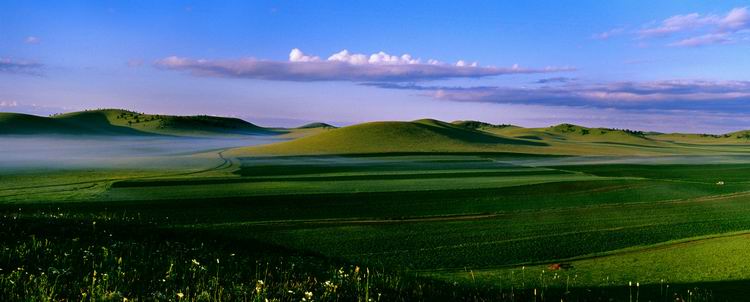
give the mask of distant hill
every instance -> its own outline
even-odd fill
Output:
[[[750,143],[750,130],[744,130],[740,131],[732,132],[724,134],[696,134],[674,133],[659,133],[646,135],[655,140],[672,142],[686,144],[745,144]]]
[[[58,134],[81,135],[155,135],[188,136],[240,135],[274,134],[278,131],[261,127],[237,118],[232,118],[208,116],[180,116],[144,114],[131,111],[116,109],[101,109],[68,113],[45,117],[14,113],[0,113],[0,134]]]
[[[513,128],[517,128],[519,127],[509,124],[494,124],[478,121],[469,120],[465,121],[454,121],[450,123],[452,124],[472,129],[496,129],[509,128],[509,127]]]
[[[619,144],[632,144],[648,146],[653,146],[661,144],[649,138],[646,133],[642,132],[625,129],[593,128],[570,124],[560,124],[544,128],[531,128],[511,127],[492,129],[482,129],[482,130],[497,134],[518,138],[546,141],[577,142]]]
[[[545,146],[545,143],[505,137],[471,129],[437,120],[425,119],[409,122],[370,122],[331,130],[291,141],[255,147],[248,147],[235,150],[234,154],[241,154],[246,152],[260,154],[350,154],[373,153],[414,152],[501,152],[524,146]]]
[[[338,128],[334,126],[326,123],[319,122],[315,122],[313,123],[306,124],[304,125],[296,128],[299,129],[303,129],[322,128]]]

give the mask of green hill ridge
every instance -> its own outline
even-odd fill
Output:
[[[0,134],[55,134],[78,135],[157,135],[182,136],[246,135],[275,134],[279,131],[261,127],[237,118],[218,117],[201,115],[197,116],[181,116],[146,114],[118,109],[101,109],[75,112],[55,115],[46,117],[15,113],[0,113]]]
[[[309,123],[298,127],[295,129],[304,129],[323,128],[327,128],[325,129],[332,128],[338,128],[334,126],[326,123],[318,122],[312,122],[314,123]]]
[[[236,149],[235,153],[240,154],[247,151],[258,154],[352,154],[375,153],[404,152],[475,152],[479,151],[490,152],[526,146],[545,146],[545,143],[520,139],[510,138],[471,129],[432,119],[425,119],[409,122],[370,122],[336,129],[286,142],[254,147]]]

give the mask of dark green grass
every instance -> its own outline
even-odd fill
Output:
[[[80,220],[74,212],[18,213],[4,212],[0,220],[0,244],[0,301],[298,301],[305,300],[324,301],[496,301],[565,300],[595,301],[605,299],[627,299],[629,292],[625,286],[567,288],[546,286],[535,289],[522,289],[500,284],[448,282],[384,268],[362,266],[290,250],[247,239],[230,240],[215,232],[187,232],[149,225],[135,224],[131,221],[107,219]],[[667,291],[646,287],[637,293],[644,299],[658,299],[689,296],[688,289],[693,292],[692,301],[711,301],[715,297],[709,289],[718,287],[735,289],[740,294],[744,283],[728,282],[716,284],[677,284]]]
[[[252,242],[323,259],[332,263],[365,265],[383,270],[404,270],[408,273],[445,270],[502,268],[528,264],[556,262],[571,258],[588,257],[694,237],[750,230],[750,184],[745,180],[750,164],[707,165],[598,165],[554,167],[559,170],[525,167],[478,157],[428,156],[371,158],[310,157],[266,158],[243,161],[242,176],[211,178],[158,179],[141,182],[130,181],[117,183],[109,190],[122,193],[158,190],[174,193],[175,199],[107,200],[65,203],[54,200],[36,200],[36,204],[7,204],[0,206],[0,212],[30,215],[63,211],[82,221],[99,220],[125,221],[133,225],[155,225],[186,236],[208,234],[224,242]],[[220,193],[226,182],[271,181],[282,188],[288,188],[283,194],[240,196],[229,198],[201,198],[188,189],[202,185],[207,196]],[[485,188],[472,187],[470,182],[509,179],[536,181],[532,176],[549,177],[560,177],[552,182]],[[306,193],[295,188],[326,182],[333,190],[328,193]],[[399,181],[413,179],[430,178],[435,181],[425,188],[412,188],[413,183]],[[373,184],[400,184],[397,191],[366,190]],[[353,180],[362,181],[361,192],[351,192],[341,187]],[[589,174],[610,178],[595,180],[574,180]],[[454,189],[458,180],[466,182],[466,188]],[[155,244],[153,250],[166,251]],[[459,292],[463,298],[472,292]],[[717,185],[715,181],[725,181],[726,185]]]
[[[492,170],[513,168],[522,169],[526,167],[496,161],[492,158],[472,156],[430,156],[426,155],[418,156],[401,156],[385,157],[381,156],[377,157],[297,157],[265,158],[240,158],[241,168],[234,173],[241,176],[260,176],[299,175],[333,173],[361,173],[404,172],[446,170]]]
[[[557,261],[562,259],[599,253],[636,246],[654,244],[678,239],[750,229],[750,205],[746,203],[747,196],[727,200],[656,204],[635,204],[610,207],[595,207],[561,210],[522,212],[481,219],[448,219],[441,221],[426,221],[383,223],[350,223],[278,226],[274,225],[222,225],[226,232],[259,238],[280,244],[348,259],[423,269],[458,268],[483,268],[528,263]]]
[[[299,301],[303,298],[321,301],[424,301],[472,300],[474,296],[496,294],[489,291],[478,291],[438,281],[386,272],[379,268],[362,267],[340,262],[335,263],[321,257],[297,252],[247,239],[228,241],[219,233],[201,232],[180,232],[150,225],[137,225],[127,221],[74,219],[75,213],[65,212],[20,214],[4,212],[0,224],[0,301],[267,301]]]
[[[352,175],[322,176],[294,177],[252,178],[221,178],[186,180],[164,180],[142,181],[120,181],[112,184],[112,188],[158,187],[165,186],[180,186],[243,183],[268,182],[304,182],[363,180],[433,179],[448,178],[477,177],[503,177],[570,174],[571,172],[556,170],[532,170],[530,171],[498,171],[476,172],[412,173],[386,174]]]
[[[711,183],[722,181],[726,183],[737,182],[750,182],[750,164],[705,164],[657,165],[616,164],[609,165],[587,165],[556,167],[562,169],[581,172],[595,175],[611,177],[639,177],[655,179],[661,179],[691,181]]]
[[[384,192],[293,194],[223,198],[192,198],[188,196],[177,199],[63,203],[57,202],[24,205],[25,208],[42,209],[54,209],[59,207],[100,214],[107,212],[112,215],[127,213],[140,215],[143,219],[158,220],[168,216],[171,222],[192,223],[212,223],[307,220],[318,219],[400,219],[412,217],[504,213],[523,211],[559,209],[633,203],[645,203],[670,200],[676,200],[731,193],[750,189],[748,186],[734,185],[722,186],[662,181],[626,180],[605,180],[601,181],[576,181],[547,183],[499,188]],[[179,190],[180,186],[166,186],[163,190]],[[17,205],[6,205],[11,209]]]

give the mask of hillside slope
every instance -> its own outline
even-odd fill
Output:
[[[262,146],[241,148],[233,150],[230,154],[345,154],[380,153],[411,152],[508,152],[525,147],[535,146],[539,147],[546,146],[546,143],[504,137],[459,126],[439,121],[426,119],[409,122],[372,122],[335,129],[291,141]]]
[[[31,134],[42,134],[46,133],[53,134],[73,134],[81,132],[85,130],[73,125],[69,125],[63,122],[48,118],[25,114],[0,112],[0,134],[22,134],[26,135]]]
[[[153,135],[188,136],[243,135],[259,135],[283,133],[282,131],[263,128],[240,119],[234,118],[207,116],[179,116],[143,114],[130,111],[115,109],[102,109],[61,114],[50,117],[43,117],[14,113],[0,113],[0,134],[56,134],[79,135]]]
[[[483,128],[482,130],[493,133],[519,138],[542,140],[550,140],[564,142],[581,142],[611,144],[627,144],[647,146],[658,146],[663,144],[657,141],[652,140],[643,133],[638,131],[602,128],[591,128],[570,124],[561,124],[544,128],[527,128],[515,127],[493,128]]]

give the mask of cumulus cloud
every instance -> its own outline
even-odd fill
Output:
[[[333,54],[324,60],[317,56],[309,55],[296,48],[290,52],[288,61],[273,61],[250,58],[227,60],[217,60],[195,59],[172,56],[156,61],[155,66],[163,69],[185,71],[194,75],[288,81],[349,81],[360,82],[373,81],[396,82],[432,80],[455,78],[476,78],[512,74],[545,73],[571,71],[576,69],[567,67],[524,68],[517,65],[509,67],[480,66],[477,62],[468,62],[461,60],[454,64],[445,63],[432,59],[425,60],[413,57],[409,54],[391,55],[382,51],[369,55],[354,53],[344,50]]]
[[[320,58],[316,56],[311,56],[305,55],[302,51],[297,48],[293,48],[295,49],[292,49],[289,55],[289,61],[292,62],[316,62],[320,61]]]
[[[402,89],[419,91],[424,95],[447,101],[516,104],[525,104],[630,109],[683,109],[687,110],[698,109],[708,111],[750,110],[750,81],[673,80],[668,81],[598,83],[590,84],[569,84],[554,86],[524,87],[464,87],[422,86],[413,84],[369,83],[367,85],[391,89]]]
[[[5,73],[29,74],[34,75],[38,75],[42,66],[42,65],[37,63],[25,61],[21,61],[15,60],[8,58],[0,58],[0,72]]]

